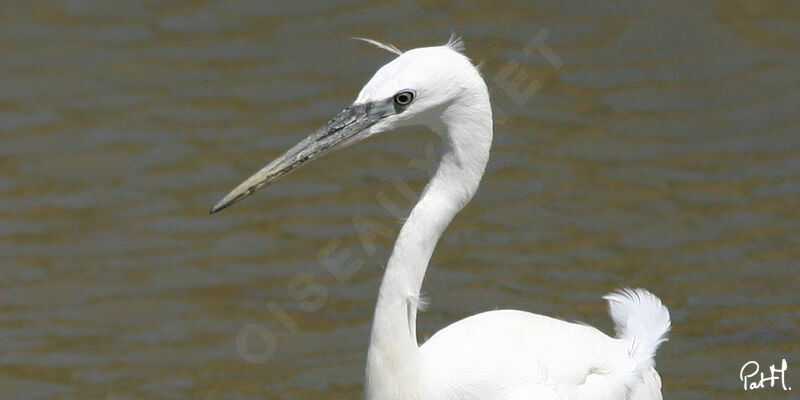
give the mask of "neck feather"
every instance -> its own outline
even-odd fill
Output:
[[[436,244],[443,232],[455,216],[471,199],[478,187],[488,159],[492,136],[491,112],[488,107],[484,108],[483,115],[474,108],[451,105],[442,115],[440,122],[432,126],[442,138],[444,143],[442,158],[436,171],[401,230],[387,265],[379,291],[368,354],[366,390],[367,400],[417,398],[413,391],[420,389],[408,383],[421,381],[419,351],[416,335],[416,313],[420,300],[420,292],[425,273]]]

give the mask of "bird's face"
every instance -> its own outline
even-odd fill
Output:
[[[356,101],[333,118],[329,122],[245,181],[232,191],[212,209],[212,213],[222,210],[311,160],[337,149],[355,143],[373,135],[406,125],[432,125],[445,106],[459,97],[469,80],[480,79],[479,75],[468,59],[456,51],[446,46],[409,50],[378,70],[361,91]]]

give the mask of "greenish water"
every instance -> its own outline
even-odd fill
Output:
[[[617,287],[644,286],[659,295],[671,310],[675,328],[657,356],[666,399],[792,398],[788,391],[743,392],[738,374],[745,361],[758,360],[764,368],[784,357],[789,361],[788,383],[800,386],[800,69],[800,5],[789,1],[593,2],[444,2],[102,1],[5,2],[0,9],[0,399],[342,399],[359,397],[371,315],[383,266],[400,223],[391,204],[408,207],[403,181],[416,193],[424,186],[435,135],[410,129],[382,136],[319,161],[220,215],[208,216],[208,209],[239,182],[350,103],[373,72],[392,56],[348,37],[363,36],[392,42],[402,49],[443,43],[453,31],[465,38],[468,55],[483,66],[498,117],[492,159],[478,195],[449,228],[436,251],[424,287],[432,306],[418,318],[421,339],[467,315],[494,308],[516,308],[589,323],[612,332],[601,296]],[[264,363],[247,363],[237,349],[237,335],[253,323],[275,338],[275,354]],[[541,87],[523,102],[498,80],[509,71],[527,74],[522,81]],[[325,254],[343,252],[356,273],[340,280],[325,267]],[[323,288],[327,298],[311,304],[289,287],[308,277]],[[561,63],[525,46],[539,33]],[[263,341],[246,341],[251,352],[265,351]],[[358,231],[367,224],[375,235],[366,243]]]

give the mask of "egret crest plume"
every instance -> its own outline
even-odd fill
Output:
[[[373,39],[358,37],[352,37],[352,39],[363,41],[390,52],[402,56],[403,52],[393,45],[389,43],[383,43]]]
[[[455,51],[459,52],[463,52],[466,48],[466,46],[462,38],[455,35],[455,33],[452,33],[446,45],[448,47]]]

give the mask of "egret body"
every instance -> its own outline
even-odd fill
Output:
[[[460,40],[452,40],[446,45],[401,52],[392,46],[369,41],[399,55],[376,72],[353,103],[324,126],[238,186],[211,210],[217,212],[316,157],[382,132],[409,125],[424,125],[442,137],[443,149],[439,165],[399,233],[380,286],[367,357],[365,392],[366,400],[435,400],[628,399],[632,400],[661,399],[661,381],[654,367],[654,353],[670,329],[670,314],[657,297],[642,289],[622,290],[606,296],[618,335],[612,338],[594,328],[526,312],[509,310],[485,312],[451,324],[419,346],[416,335],[416,316],[424,275],[436,244],[448,224],[475,194],[487,164],[493,135],[492,114],[488,90],[477,68],[463,55]]]

